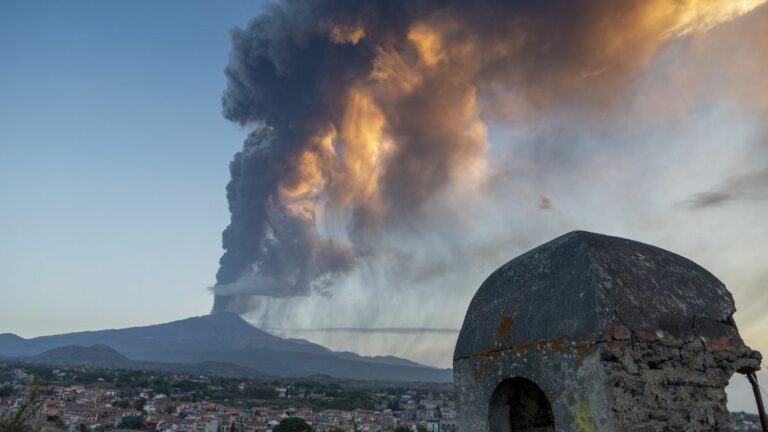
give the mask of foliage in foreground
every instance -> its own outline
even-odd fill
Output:
[[[0,431],[5,432],[36,432],[40,430],[42,426],[41,415],[45,400],[44,391],[41,391],[37,385],[31,387],[28,395],[21,403],[17,409],[4,413],[0,413]]]

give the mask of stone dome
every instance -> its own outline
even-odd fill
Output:
[[[648,334],[681,337],[689,335],[738,338],[731,316],[735,311],[733,298],[722,282],[705,269],[688,259],[657,247],[626,239],[582,231],[574,231],[561,236],[514,259],[499,268],[486,279],[472,299],[459,335],[453,360],[546,340],[603,340],[618,331],[641,337]]]
[[[691,430],[730,430],[725,388],[734,372],[750,373],[760,369],[761,355],[744,345],[732,317],[735,310],[733,298],[718,278],[690,260],[656,247],[626,239],[579,231],[559,237],[508,262],[488,277],[471,300],[456,346],[453,365],[459,430],[470,432],[560,431]]]

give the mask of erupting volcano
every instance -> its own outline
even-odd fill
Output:
[[[513,124],[537,121],[538,116],[567,105],[597,118],[615,111],[616,98],[643,72],[653,57],[667,41],[700,33],[755,9],[763,0],[733,2],[729,0],[696,1],[690,0],[548,2],[526,1],[352,1],[330,0],[306,2],[287,1],[272,6],[243,29],[234,29],[226,90],[223,99],[223,114],[228,120],[255,127],[230,165],[231,179],[226,191],[232,220],[222,235],[224,251],[216,278],[214,312],[245,313],[259,308],[264,299],[331,294],[341,279],[371,263],[380,269],[381,260],[409,261],[391,235],[408,235],[435,221],[430,215],[450,196],[452,212],[460,212],[472,196],[485,195],[502,174],[489,167],[488,120]],[[552,209],[552,200],[543,196],[544,209]]]

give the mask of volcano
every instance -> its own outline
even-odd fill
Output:
[[[292,377],[323,375],[344,379],[384,381],[435,382],[451,382],[452,370],[431,367],[395,357],[367,357],[348,352],[337,352],[305,340],[281,338],[253,326],[236,314],[216,313],[155,325],[118,329],[80,332],[25,339],[10,333],[0,334],[0,355],[45,363],[73,362],[72,357],[59,358],[60,352],[70,354],[72,349],[55,350],[64,347],[108,347],[116,353],[89,364],[107,367],[132,367],[130,362],[109,360],[121,355],[134,361],[185,365],[211,362],[246,367],[266,375]]]

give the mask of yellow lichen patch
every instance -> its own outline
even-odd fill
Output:
[[[583,399],[579,401],[575,415],[575,421],[577,429],[582,432],[593,432],[596,430],[595,415],[592,407],[588,400]]]

